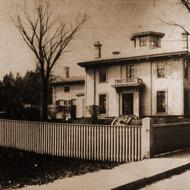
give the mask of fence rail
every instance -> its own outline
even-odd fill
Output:
[[[142,160],[142,148],[141,131],[142,127],[137,125],[135,126],[116,126],[100,125],[68,124],[52,123],[32,122],[22,121],[4,120],[0,120],[0,146],[4,147],[8,147],[20,149],[28,151],[32,151],[38,153],[47,154],[66,157],[86,159],[107,161],[126,162],[138,160]]]

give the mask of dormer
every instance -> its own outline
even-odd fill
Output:
[[[161,46],[161,38],[165,35],[164,33],[149,31],[145,32],[136,33],[132,34],[131,40],[134,41],[134,47],[142,48],[142,47],[150,49],[160,48]]]

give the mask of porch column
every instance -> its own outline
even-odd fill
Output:
[[[116,106],[117,108],[117,118],[120,114],[120,93],[116,92],[116,96],[117,100],[116,101],[118,105]]]
[[[116,95],[117,101],[116,101],[118,105],[116,106],[117,110],[117,116],[118,116],[122,115],[121,108],[121,92],[120,91],[116,89]]]
[[[139,90],[136,90],[134,93],[134,104],[133,102],[134,110],[134,116],[135,114],[138,118],[140,115],[140,95]]]

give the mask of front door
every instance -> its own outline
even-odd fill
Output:
[[[126,94],[122,94],[122,115],[129,115],[133,114],[133,93],[130,93]]]

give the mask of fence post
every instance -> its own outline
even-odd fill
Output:
[[[142,160],[144,158],[150,158],[152,156],[153,140],[153,122],[152,118],[147,117],[147,118],[142,119],[142,129],[141,136],[142,134],[141,139],[142,139],[141,144],[141,156]]]

